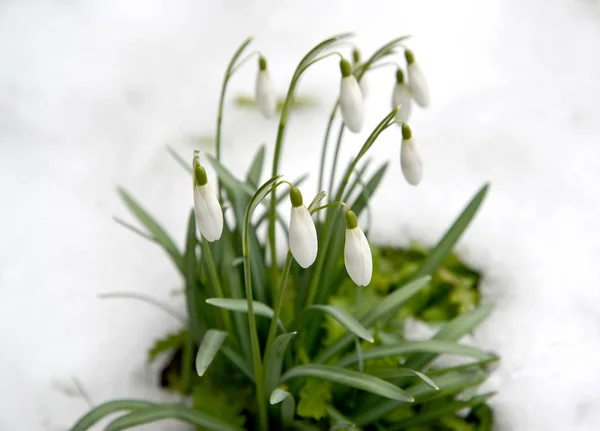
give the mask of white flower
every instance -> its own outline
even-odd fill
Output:
[[[372,275],[372,257],[370,248],[367,240],[362,230],[358,225],[356,215],[351,211],[346,212],[346,225],[347,225],[345,237],[344,260],[346,269],[351,279],[359,286],[365,286],[370,283]]]
[[[410,117],[412,109],[412,98],[410,89],[404,81],[404,77],[401,69],[398,69],[396,74],[397,80],[393,93],[392,100],[392,108],[401,107],[396,116],[396,120],[404,122],[408,121]]]
[[[351,66],[347,60],[341,59],[340,66],[342,73],[342,77],[340,87],[340,94],[339,99],[340,107],[344,123],[353,133],[359,133],[362,128],[364,120],[364,104],[363,95],[359,85],[356,79],[352,73]]]
[[[266,61],[263,57],[259,57],[259,71],[256,80],[256,100],[258,108],[265,118],[269,118],[273,116],[276,110],[276,97],[275,88],[268,69],[267,68]]]
[[[402,171],[403,175],[409,184],[414,186],[418,185],[421,180],[423,173],[423,165],[422,160],[416,148],[409,126],[403,123],[402,128],[402,132],[403,138],[401,146],[401,154],[400,158]]]
[[[197,227],[201,235],[211,242],[218,240],[221,236],[223,228],[223,212],[216,195],[207,181],[206,173],[203,167],[199,163],[196,155],[194,159],[194,209]]]
[[[427,81],[419,65],[414,58],[414,54],[410,50],[406,50],[405,55],[407,62],[408,82],[413,98],[418,105],[424,108],[429,105],[429,93]]]
[[[307,268],[315,261],[318,250],[318,242],[315,224],[309,211],[302,201],[302,196],[300,192],[297,188],[293,187],[290,191],[290,198],[292,202],[292,206],[289,227],[289,245],[291,253],[295,259],[302,268]]]

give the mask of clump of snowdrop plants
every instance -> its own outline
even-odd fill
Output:
[[[188,396],[183,403],[165,404],[129,399],[110,401],[91,410],[73,426],[72,431],[85,431],[110,414],[120,413],[105,429],[115,431],[165,419],[177,419],[202,429],[219,431],[305,429],[309,430],[360,429],[368,430],[453,429],[448,417],[478,425],[478,430],[490,429],[491,423],[485,402],[492,394],[479,394],[477,388],[486,378],[485,366],[497,359],[494,355],[459,343],[462,336],[472,331],[492,311],[490,306],[477,307],[444,324],[430,341],[406,340],[403,331],[403,306],[426,287],[476,213],[487,191],[487,184],[473,198],[408,282],[400,285],[392,281],[383,291],[373,292],[369,286],[378,268],[374,262],[364,216],[370,199],[382,179],[388,163],[371,172],[366,156],[382,133],[394,134],[399,145],[392,166],[401,170],[407,183],[397,184],[399,199],[403,187],[416,186],[423,180],[423,164],[409,123],[413,101],[422,108],[430,104],[426,80],[413,52],[404,47],[407,37],[394,38],[363,61],[357,47],[349,45],[351,34],[331,37],[307,52],[294,71],[280,112],[271,170],[264,181],[265,147],[259,149],[244,176],[229,171],[223,162],[221,135],[227,84],[252,56],[258,58],[255,87],[257,108],[266,119],[277,114],[276,79],[263,52],[247,52],[251,39],[246,40],[235,52],[225,72],[218,111],[215,154],[194,152],[189,165],[193,186],[186,241],[183,249],[122,189],[124,202],[149,232],[142,234],[162,246],[180,273],[188,306],[183,330],[160,341],[151,352],[152,359],[161,351],[177,351],[176,369],[169,369],[170,388]],[[339,56],[339,69],[330,72],[340,74],[339,94],[326,129],[321,156],[317,191],[314,196],[300,190],[303,180],[286,179],[279,165],[297,82],[308,68],[332,56]],[[375,125],[365,122],[361,80],[373,70],[389,66],[393,109]],[[345,130],[355,133],[367,132],[364,143],[335,185],[337,164]],[[442,369],[431,366],[435,358],[446,353],[470,358],[464,366]],[[334,121],[341,118],[334,151],[329,147]],[[277,261],[277,250],[288,250],[285,262]],[[287,242],[277,242],[276,230],[286,232]],[[330,170],[323,169],[328,156],[332,157]],[[289,221],[279,213],[285,206]],[[212,183],[207,173],[217,174]]]

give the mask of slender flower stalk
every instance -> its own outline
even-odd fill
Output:
[[[408,84],[411,90],[412,96],[416,103],[420,106],[424,108],[429,105],[429,93],[427,81],[420,67],[419,63],[415,60],[413,52],[409,50],[405,50],[405,57],[407,62]]]
[[[363,95],[357,80],[352,73],[352,68],[350,64],[347,60],[342,58],[340,62],[341,77],[339,102],[344,124],[354,133],[359,133],[362,129],[364,121],[364,104]]]
[[[352,58],[353,60],[352,65],[354,71],[358,70],[358,68],[361,64],[361,54],[358,48],[354,48],[352,52]],[[358,80],[361,91],[363,95],[363,99],[367,97],[368,89],[368,81],[364,75],[361,80]],[[357,76],[357,73],[354,74]]]
[[[371,282],[373,266],[372,261],[372,256],[369,244],[363,231],[358,225],[357,217],[353,211],[346,211],[346,228],[344,252],[344,259],[346,270],[353,281],[359,286],[366,286]]]
[[[422,160],[417,150],[413,139],[412,138],[412,133],[410,127],[404,123],[402,125],[402,139],[400,160],[403,175],[409,184],[414,186],[418,185],[422,178],[423,172],[423,165]]]
[[[267,63],[265,57],[259,56],[259,70],[257,75],[255,88],[256,90],[256,99],[259,110],[265,118],[270,118],[276,113],[276,97],[275,88],[269,71],[267,67]]]
[[[409,86],[405,83],[404,76],[402,69],[398,68],[396,74],[396,84],[393,91],[392,102],[392,108],[396,107],[400,107],[397,115],[396,116],[396,120],[403,122],[407,122],[410,117],[412,109],[412,98]]]
[[[221,236],[223,229],[223,213],[217,197],[207,180],[207,175],[205,169],[200,165],[198,152],[195,152],[193,161],[194,175],[194,207],[196,222],[200,235],[210,242],[218,240]]]
[[[292,205],[289,227],[289,247],[292,254],[295,259],[302,268],[307,268],[314,263],[318,250],[318,242],[316,228],[311,215],[307,208],[303,203],[302,195],[299,189],[293,186],[290,190],[290,198]]]

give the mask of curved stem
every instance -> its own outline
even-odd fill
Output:
[[[345,203],[341,201],[334,201],[336,202],[331,202],[329,203],[313,209],[310,211],[311,215],[318,211],[334,206],[343,206],[348,212],[349,208],[346,203]]]
[[[203,237],[201,240],[202,243],[203,255],[205,258],[209,273],[216,296],[220,298],[225,298],[225,296],[221,285],[216,267],[213,259],[212,252],[209,245],[207,240]],[[221,308],[223,323],[227,331],[231,332],[229,316],[226,309]]]
[[[287,285],[287,280],[293,259],[292,253],[288,250],[288,252],[284,268],[280,278],[279,288],[276,293],[276,298],[273,302],[277,305],[274,310],[274,314],[271,320],[265,351],[265,358],[267,358],[271,347],[277,332],[277,323],[279,320],[280,315],[284,298],[285,289]]]

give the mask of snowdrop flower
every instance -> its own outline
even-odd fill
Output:
[[[311,215],[308,209],[303,203],[302,195],[299,189],[293,186],[290,190],[290,198],[292,205],[289,227],[289,246],[292,254],[295,259],[302,268],[307,268],[315,261],[318,249],[318,244],[316,228]]]
[[[351,279],[359,286],[365,286],[370,283],[372,275],[372,254],[366,237],[362,230],[358,225],[357,217],[353,211],[348,210],[346,213],[346,232],[345,237],[344,260],[346,269]]]
[[[412,110],[412,104],[410,88],[408,86],[404,81],[404,76],[402,70],[399,68],[396,73],[396,84],[393,92],[392,101],[392,109],[399,106],[401,107],[396,116],[396,120],[404,122],[408,121]]]
[[[216,195],[208,182],[205,169],[200,165],[197,153],[194,157],[194,207],[196,223],[201,236],[203,236],[210,242],[217,240],[221,237],[223,226],[223,215],[222,210]]]
[[[402,127],[401,162],[402,173],[408,183],[414,186],[418,185],[421,180],[423,173],[422,160],[417,150],[412,137],[412,133],[410,127],[404,123]]]
[[[407,62],[408,82],[413,98],[417,104],[423,108],[429,106],[429,94],[427,81],[419,65],[416,61],[411,50],[405,50],[405,57]]]
[[[342,76],[340,88],[340,94],[339,99],[340,107],[344,123],[353,133],[359,133],[362,129],[364,117],[364,105],[362,92],[358,83],[355,77],[352,73],[352,68],[350,64],[345,58],[340,61],[340,67]]]
[[[271,76],[267,67],[266,59],[260,55],[259,62],[259,71],[256,80],[256,99],[259,110],[265,118],[269,118],[273,116],[276,110],[276,99],[275,88]]]

